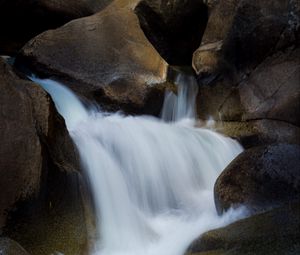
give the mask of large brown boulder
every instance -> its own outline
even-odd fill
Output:
[[[279,52],[273,56],[269,57],[263,62],[248,76],[236,86],[234,78],[223,77],[214,83],[200,86],[197,101],[198,114],[201,119],[208,119],[211,117],[217,121],[217,130],[224,134],[228,135],[237,139],[247,148],[260,145],[278,143],[300,143],[300,85],[300,48],[289,48],[283,52]]]
[[[236,222],[226,227],[209,231],[203,234],[203,235],[193,242],[186,254],[189,255],[270,255],[295,255],[300,253],[300,208],[299,203],[297,204],[287,205],[280,208],[272,210],[268,212],[250,217]]]
[[[265,210],[282,204],[288,201],[296,200],[300,198],[300,145],[279,144],[277,145],[255,147],[245,151],[236,158],[221,174],[216,181],[214,190],[216,207],[219,214],[231,207],[235,207],[240,205],[244,205],[254,212]]]
[[[298,1],[292,0],[293,1],[285,0],[281,1],[273,0],[261,0],[257,1],[243,0],[220,0],[215,6],[212,11],[209,18],[207,28],[204,34],[201,45],[198,50],[194,53],[193,64],[196,71],[199,75],[212,74],[216,72],[220,72],[227,68],[235,70],[239,72],[247,72],[252,70],[268,56],[272,55],[278,50],[292,46],[299,42],[299,24],[300,6]]]
[[[200,86],[197,102],[198,106],[199,118],[206,119],[212,116],[215,120],[234,121],[246,121],[260,119],[269,119],[282,121],[300,126],[300,72],[300,48],[289,48],[283,52],[279,52],[263,61],[250,75],[245,77],[239,84],[235,85],[236,80],[227,77],[220,78],[217,82],[207,85]]]
[[[242,118],[244,120],[259,119],[270,119],[284,121],[295,125],[300,126],[300,48],[295,49],[288,49],[284,54],[278,53],[273,56],[268,58],[253,71],[245,82],[242,82],[239,88],[240,99],[244,110]]]
[[[189,0],[185,1],[171,0],[141,0],[134,10],[138,15],[141,26],[147,37],[161,55],[169,64],[176,65],[191,65],[193,52],[199,47],[207,22],[208,9],[202,0]]]
[[[300,85],[300,51],[299,47],[300,5],[298,1],[269,1],[261,0],[257,1],[241,0],[222,1],[213,1],[208,24],[199,49],[194,53],[193,66],[198,75],[199,86],[199,92],[197,100],[197,107],[200,119],[207,119],[211,118],[224,121],[236,121],[275,120],[298,126],[300,125]]]
[[[34,117],[34,108],[30,97],[26,89],[30,86],[34,93],[43,93],[39,87],[28,82],[22,82],[18,79],[14,80],[15,75],[12,72],[11,68],[0,59],[0,83],[1,89],[0,100],[1,104],[0,139],[2,144],[0,148],[0,170],[1,174],[0,183],[1,188],[0,199],[0,228],[5,222],[5,215],[8,209],[12,207],[17,200],[32,195],[38,192],[41,178],[43,161],[42,154],[42,146],[36,128],[36,120]]]
[[[139,21],[133,10],[136,1],[115,1],[100,12],[92,16],[73,21],[58,29],[48,31],[31,40],[21,51],[17,58],[17,64],[26,66],[38,74],[54,78],[66,84],[83,97],[95,100],[107,110],[117,110],[121,109],[128,112],[136,113],[140,112],[158,114],[162,103],[164,92],[164,83],[166,78],[167,64],[148,41],[139,25]]]
[[[0,55],[9,55],[14,54],[29,40],[33,37],[46,30],[56,28],[64,24],[73,19],[91,15],[99,11],[112,1],[110,0],[28,0],[24,1],[20,0],[1,0],[0,3]]]
[[[0,185],[1,189],[0,198],[0,232],[15,240],[33,254],[51,254],[58,250],[70,255],[81,254],[86,247],[87,232],[85,218],[85,206],[83,202],[80,187],[84,183],[78,172],[79,168],[77,153],[66,129],[64,121],[58,114],[50,98],[38,85],[18,77],[12,68],[0,58],[0,84],[1,90],[0,101],[1,105],[0,116],[0,139],[2,143],[0,150]]]

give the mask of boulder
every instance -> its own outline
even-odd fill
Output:
[[[261,0],[257,1],[243,0],[220,0],[214,7],[211,12],[201,45],[198,50],[194,53],[193,64],[196,71],[199,75],[204,74],[209,70],[209,74],[221,72],[229,67],[231,70],[245,73],[252,70],[268,56],[272,55],[277,51],[295,45],[299,42],[300,6],[298,1],[294,0],[291,1],[287,0],[280,1],[274,0]],[[214,66],[210,65],[213,59]]]
[[[297,204],[287,205],[277,209],[272,210],[268,212],[250,217],[236,222],[226,227],[209,231],[205,233],[191,244],[187,255],[252,255],[283,255],[281,254],[292,255],[299,254],[300,250],[300,207],[298,202]]]
[[[282,53],[278,53],[267,59],[254,70],[246,81],[241,83],[239,87],[240,100],[244,109],[242,120],[260,119],[270,119],[284,121],[295,125],[300,126],[300,48],[289,49]]]
[[[213,119],[217,121],[241,121],[244,111],[240,97],[239,93],[239,89],[235,86],[233,86],[234,80],[230,78],[224,78],[220,78],[215,84],[201,85],[199,87],[196,104],[197,109],[198,117],[203,120]]]
[[[257,212],[278,206],[289,201],[300,199],[300,145],[278,144],[274,145],[255,147],[247,150],[242,153],[234,160],[230,164],[221,174],[218,178],[215,184],[214,191],[216,208],[219,214],[231,207],[235,207],[242,204],[246,206],[253,212]]]
[[[3,237],[1,238],[0,239],[0,254],[3,255],[29,255],[29,253],[28,253],[16,242],[15,241],[8,238]]]
[[[56,28],[64,24],[73,19],[91,15],[99,11],[112,1],[110,0],[29,0],[25,1],[17,0],[2,0],[0,3],[0,28],[1,32],[0,37],[0,55],[10,55],[14,54],[29,40],[40,33],[47,30]]]
[[[16,241],[33,254],[51,254],[57,251],[72,255],[80,254],[86,249],[87,243],[86,207],[88,207],[88,203],[83,201],[82,193],[80,189],[84,183],[78,172],[79,168],[78,155],[66,129],[64,121],[58,114],[49,96],[37,85],[27,80],[20,78],[9,65],[0,58],[0,82],[1,90],[0,101],[1,105],[0,114],[0,137],[2,144],[0,151],[0,185],[1,189],[0,198],[0,232]]]
[[[2,144],[0,148],[0,171],[1,175],[0,182],[1,191],[0,196],[0,228],[4,225],[8,208],[9,209],[20,199],[38,193],[39,189],[43,163],[42,152],[42,146],[36,128],[36,120],[34,117],[34,111],[31,99],[27,92],[27,87],[30,86],[34,93],[44,93],[37,86],[25,81],[20,82],[20,79],[13,79],[16,77],[9,66],[0,59],[0,81],[1,91],[0,100],[1,104],[0,115],[0,139]]]
[[[211,84],[203,85],[199,86],[199,93],[197,99],[198,116],[202,119],[208,119],[211,117],[216,120],[231,121],[246,121],[267,119],[270,120],[276,120],[299,126],[300,124],[300,61],[300,48],[289,48],[282,52],[278,52],[261,63],[249,76],[245,76],[243,80],[235,87],[235,79],[223,76]]]
[[[202,0],[189,0],[185,1],[169,0],[141,0],[136,7],[135,11],[138,16],[141,26],[147,37],[164,59],[171,65],[191,65],[193,52],[198,48],[207,23],[208,9]]]
[[[282,121],[299,126],[300,120],[299,115],[300,103],[300,51],[299,47],[300,5],[298,1],[270,1],[262,0],[256,1],[242,0],[220,1],[212,3],[213,7],[211,11],[206,29],[202,39],[202,44],[194,54],[193,61],[193,67],[197,74],[200,87],[197,102],[198,113],[201,119],[211,119],[226,121],[245,121],[265,119]]]
[[[124,112],[158,114],[162,104],[166,79],[167,65],[154,48],[148,41],[139,25],[139,21],[134,12],[135,1],[115,1],[100,12],[92,16],[75,20],[58,29],[45,32],[33,39],[23,47],[16,60],[16,65],[20,67],[25,66],[39,75],[50,77],[66,84],[83,98],[87,98],[97,101],[105,110],[114,111],[122,109]]]

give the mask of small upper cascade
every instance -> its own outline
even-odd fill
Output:
[[[161,117],[164,121],[169,122],[175,122],[186,119],[195,120],[196,118],[196,111],[195,106],[196,98],[198,91],[198,86],[196,80],[194,76],[182,74],[178,74],[175,80],[175,83],[177,87],[177,94],[170,91],[166,92],[163,108],[161,113]]]

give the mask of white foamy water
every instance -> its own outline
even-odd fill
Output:
[[[35,82],[40,83],[51,95],[55,102],[57,109],[65,119],[70,133],[79,151],[83,166],[89,177],[96,207],[99,238],[91,255],[183,255],[186,249],[192,240],[207,230],[225,225],[242,215],[242,211],[230,211],[222,217],[218,217],[215,210],[213,195],[213,188],[216,178],[232,159],[236,157],[243,149],[237,142],[206,129],[194,128],[192,124],[195,116],[194,104],[196,93],[195,84],[180,84],[187,79],[178,79],[179,86],[187,85],[190,89],[179,87],[178,95],[167,94],[165,104],[162,113],[163,120],[145,116],[139,117],[123,116],[117,113],[109,115],[85,108],[71,91],[56,82],[32,78]]]

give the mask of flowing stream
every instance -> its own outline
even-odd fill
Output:
[[[242,216],[242,210],[231,210],[222,217],[217,216],[214,204],[213,193],[214,182],[220,173],[243,149],[237,142],[207,129],[194,128],[195,114],[194,104],[197,91],[197,86],[191,77],[180,76],[177,80],[178,86],[178,95],[169,92],[166,96],[161,119],[147,116],[124,116],[120,113],[107,114],[102,112],[94,107],[86,108],[80,101],[69,89],[54,81],[31,78],[50,93],[60,114],[64,117],[69,131],[79,151],[82,163],[90,182],[96,209],[99,237],[91,254],[100,255],[183,255],[189,244],[204,231],[225,225]]]

